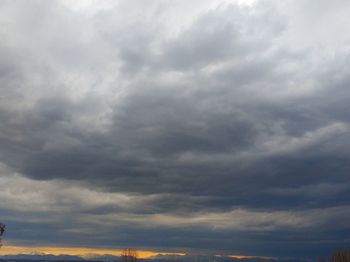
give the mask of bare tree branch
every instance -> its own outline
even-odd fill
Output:
[[[2,237],[5,231],[5,224],[4,224],[0,222],[0,249],[2,245]]]

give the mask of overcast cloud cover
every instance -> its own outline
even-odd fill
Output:
[[[7,224],[6,243],[16,245],[55,245],[120,248],[132,246],[152,250],[207,251],[219,253],[270,256],[314,257],[328,254],[337,248],[350,246],[350,88],[350,2],[346,0],[226,1],[165,0],[129,1],[5,1],[0,1],[0,220]]]

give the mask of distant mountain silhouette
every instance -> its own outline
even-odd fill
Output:
[[[143,259],[139,259],[140,261],[145,262],[309,262],[308,260],[298,259],[279,259],[258,257],[240,258],[234,258],[225,256],[203,255],[187,255],[183,256],[175,255],[158,255],[151,258]],[[117,262],[121,261],[121,257],[107,254],[103,255],[94,254],[90,254],[86,256],[58,255],[38,254],[19,254],[17,255],[4,255],[0,256],[0,261],[22,262],[27,261],[89,261],[89,262],[93,261],[112,262],[117,261]]]
[[[85,259],[79,256],[67,255],[61,255],[41,254],[19,254],[17,255],[4,255],[0,256],[0,260],[11,261],[81,261]]]

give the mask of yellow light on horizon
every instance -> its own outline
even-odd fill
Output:
[[[119,256],[123,250],[119,249],[106,249],[90,248],[68,247],[60,247],[38,246],[33,247],[29,246],[24,246],[4,245],[0,250],[0,254],[3,255],[31,254],[40,253],[44,254],[59,255],[74,255],[79,256],[86,257],[92,254],[101,255],[112,255]],[[137,250],[138,258],[147,258],[158,255],[185,255],[185,253],[167,252],[161,252],[142,250]]]
[[[26,246],[8,245],[4,245],[0,250],[0,255],[7,255],[30,254],[35,254],[58,255],[71,255],[76,256],[87,257],[90,255],[109,255],[120,256],[123,249],[108,249],[71,247],[62,247],[40,246]],[[143,250],[137,250],[138,257],[142,259],[143,258],[149,258],[158,255],[176,255],[183,256],[187,253],[175,252],[162,252]],[[276,257],[263,257],[259,256],[239,255],[229,255],[227,256],[235,259],[252,258],[260,258],[273,259]],[[216,256],[221,256],[220,254]]]
[[[229,255],[230,258],[239,259],[245,259],[256,258],[271,259],[276,259],[276,257],[259,256],[254,256],[242,255]]]

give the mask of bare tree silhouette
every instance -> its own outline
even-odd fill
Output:
[[[131,248],[127,248],[127,249],[122,250],[121,255],[121,261],[124,262],[137,262],[138,258],[138,255],[136,250]]]
[[[339,250],[341,251],[336,251],[332,256],[330,260],[330,262],[350,262],[350,251],[343,251]]]
[[[5,224],[4,224],[0,222],[0,249],[2,245],[2,237],[5,231]]]
[[[350,251],[341,250],[337,250],[339,251],[334,252],[332,256],[330,257],[329,262],[350,262]],[[322,262],[326,262],[327,260],[323,258],[321,258],[317,261]]]

